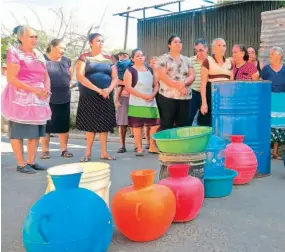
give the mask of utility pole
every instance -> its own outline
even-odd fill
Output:
[[[129,18],[129,14],[128,12],[126,18],[125,33],[124,48],[125,51],[127,47],[128,30]],[[129,7],[126,9],[128,10],[131,8]]]

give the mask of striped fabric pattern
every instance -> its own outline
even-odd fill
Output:
[[[196,56],[193,56],[189,59],[191,59],[192,65],[194,69],[195,73],[195,80],[192,84],[191,86],[192,90],[196,90],[194,91],[200,92],[201,80],[201,69],[202,63],[201,63],[198,61]]]

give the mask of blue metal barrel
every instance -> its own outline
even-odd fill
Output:
[[[258,162],[258,173],[262,175],[267,175],[271,173],[270,150],[271,118],[271,81],[225,81],[221,82],[216,82],[212,84],[212,118],[214,134],[224,138],[227,144],[230,142],[229,135],[245,135],[245,143],[251,147],[257,156]]]

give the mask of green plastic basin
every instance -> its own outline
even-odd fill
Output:
[[[192,153],[205,152],[207,145],[212,133],[212,127],[196,126],[198,127],[187,127],[175,128],[159,132],[153,135],[153,138],[156,142],[157,146],[161,152],[167,153],[182,154]]]

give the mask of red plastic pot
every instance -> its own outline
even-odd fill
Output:
[[[188,175],[190,167],[188,164],[178,164],[174,165],[170,165],[168,168],[170,177],[162,180],[158,183],[168,187],[172,190],[176,197],[176,213],[174,218],[174,222],[186,222],[192,220],[197,216],[201,209],[203,204],[204,198],[204,187],[201,181],[197,178]]]
[[[244,139],[244,135],[231,135],[230,138],[232,143],[228,144],[225,150],[225,167],[229,169],[235,170],[238,174],[234,180],[234,184],[237,185],[246,184],[250,182],[254,176],[256,172],[258,164],[256,156],[253,150],[247,145],[243,143]]]

